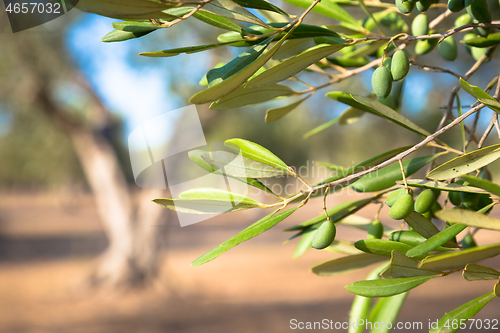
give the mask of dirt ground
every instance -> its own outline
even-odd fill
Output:
[[[370,269],[336,277],[318,277],[309,272],[309,267],[336,255],[323,251],[310,251],[296,261],[291,258],[296,243],[280,244],[287,238],[282,229],[318,214],[319,208],[299,211],[281,225],[258,237],[233,249],[212,262],[200,267],[190,267],[191,261],[234,234],[259,217],[253,213],[236,213],[192,226],[182,228],[171,214],[164,224],[156,226],[164,242],[164,255],[161,278],[147,290],[123,292],[97,291],[84,291],[78,286],[107,244],[90,196],[82,196],[69,200],[61,200],[57,195],[11,194],[0,194],[0,332],[76,332],[95,333],[134,332],[155,333],[264,332],[275,333],[296,331],[289,326],[292,319],[303,322],[324,320],[346,321],[353,296],[343,286],[364,278]],[[429,321],[439,319],[445,312],[491,290],[492,282],[466,282],[458,273],[445,278],[434,279],[412,291],[402,311],[400,321],[422,322],[425,328]],[[500,299],[494,299],[476,318],[500,319]],[[480,245],[499,241],[499,234],[480,232],[477,240]],[[349,239],[360,235],[348,229],[339,228],[338,236]],[[494,259],[489,262],[500,269],[500,260]],[[411,329],[407,332],[421,332],[428,331]],[[372,216],[373,212],[361,212],[366,216]]]

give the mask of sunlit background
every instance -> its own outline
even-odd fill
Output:
[[[110,24],[115,20],[75,10],[45,25],[12,35],[2,3],[0,7],[0,241],[0,332],[289,332],[291,319],[310,321],[325,319],[347,321],[352,295],[342,287],[364,277],[366,270],[338,277],[320,278],[309,272],[309,267],[336,255],[325,251],[310,251],[300,258],[292,261],[296,241],[282,244],[289,236],[282,229],[321,214],[321,202],[315,202],[269,232],[228,252],[216,260],[201,267],[190,267],[191,261],[263,216],[265,212],[249,211],[222,215],[195,225],[181,228],[175,213],[168,212],[151,203],[152,198],[170,196],[168,190],[143,190],[134,183],[126,140],[133,130],[149,120],[166,112],[187,106],[189,97],[204,88],[198,84],[208,70],[220,62],[227,62],[244,50],[231,48],[165,58],[144,58],[137,53],[214,42],[222,30],[190,21],[123,43],[102,43],[101,38],[113,29]],[[283,100],[227,111],[212,111],[205,104],[197,109],[207,141],[215,143],[238,137],[259,143],[296,168],[313,165],[316,160],[348,167],[391,149],[416,143],[418,136],[380,118],[367,114],[351,125],[335,125],[312,137],[303,139],[306,132],[336,117],[348,107],[323,96],[326,92],[336,90],[365,95],[371,92],[369,71],[320,91],[280,121],[270,124],[264,122],[265,110],[286,104]],[[457,79],[449,74],[426,72],[413,66],[403,84],[398,111],[427,130],[434,131],[441,118],[451,90]],[[465,282],[458,276],[446,281],[432,281],[413,292],[402,313],[402,319],[427,323],[489,288],[489,284]],[[464,74],[475,60],[460,46],[459,61],[448,63],[432,53],[418,58],[420,63],[431,63]],[[468,81],[483,88],[498,72],[500,61],[497,51],[491,60]],[[480,138],[491,118],[491,110],[483,109],[475,134]],[[349,240],[365,236],[361,232],[339,227],[338,237]],[[482,318],[498,317],[498,302],[494,301],[478,316]],[[460,150],[460,131],[456,129],[443,136]],[[317,73],[302,73],[299,77],[311,84],[325,82]],[[329,204],[350,200],[352,196],[342,193],[330,197]],[[478,243],[495,242],[495,235],[478,233]],[[372,219],[376,211],[371,208],[360,211],[360,215]],[[464,109],[474,101],[465,94],[460,94]],[[500,176],[496,162],[491,168],[495,181]],[[331,23],[313,13],[308,19]],[[493,131],[487,143],[496,143],[499,139]],[[305,174],[309,180],[318,182],[317,175]],[[300,13],[300,9],[284,6],[292,13]],[[276,183],[286,185],[286,178]],[[454,288],[446,287],[451,279]]]

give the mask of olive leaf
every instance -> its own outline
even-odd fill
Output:
[[[500,254],[500,244],[494,244],[492,245],[484,246],[467,249],[465,250],[430,256],[424,259],[421,263],[419,268],[432,271],[442,271],[464,267],[468,264],[472,263],[492,257],[494,257]]]
[[[333,259],[314,266],[311,268],[311,272],[319,276],[333,276],[342,274],[356,270],[364,268],[372,264],[387,260],[387,257],[379,255],[367,253],[360,253],[352,255]]]
[[[242,195],[215,188],[200,188],[187,191],[180,194],[178,199],[163,198],[153,199],[152,201],[161,206],[181,213],[198,214],[218,214],[228,212],[232,212],[246,209],[257,208],[266,208],[265,205],[255,200]]]
[[[476,86],[471,85],[461,78],[460,79],[460,84],[463,89],[482,103],[486,105],[498,113],[500,113],[500,103],[480,88]]]
[[[220,170],[222,174],[234,177],[249,178],[266,178],[280,176],[288,174],[283,169],[279,169],[267,164],[236,154],[224,151],[215,151],[213,152],[208,152],[201,154],[201,158],[216,170]]]
[[[457,209],[448,209],[439,211],[434,214],[441,219],[447,221],[460,224],[464,229],[468,226],[485,229],[500,231],[500,220],[474,211],[456,208]]]
[[[193,266],[198,266],[208,262],[216,258],[227,251],[243,242],[244,242],[266,231],[273,227],[288,217],[300,207],[296,207],[279,213],[279,209],[256,222],[210,251],[201,256],[190,264]]]
[[[127,20],[128,21],[116,22],[111,23],[111,24],[115,29],[127,32],[149,32],[153,30],[162,29],[163,27],[156,25],[155,25],[149,21],[145,21]],[[187,9],[185,13],[186,14],[188,13],[190,9]]]
[[[395,250],[401,253],[405,253],[412,248],[412,246],[399,242],[392,241],[379,239],[364,239],[366,240],[361,240],[354,243],[355,247],[360,250],[364,252],[389,257],[391,256],[393,251]]]
[[[263,0],[233,0],[234,2],[243,7],[257,9],[271,11],[281,14],[285,16],[290,17],[290,15],[283,10],[267,1]]]
[[[413,230],[409,231],[402,230],[404,231],[396,231],[390,234],[389,237],[390,240],[404,243],[414,247],[426,241],[427,239],[416,231]],[[447,247],[439,246],[433,250],[440,251],[450,251],[453,249]],[[457,245],[453,243],[453,247],[457,248]]]
[[[480,188],[471,186],[463,185],[456,183],[449,183],[430,180],[422,179],[407,179],[407,183],[409,186],[430,189],[437,189],[450,192],[462,192],[473,193],[488,194],[488,191],[484,190]],[[404,181],[397,181],[396,183],[400,184],[404,184]],[[476,187],[477,185],[472,184]]]
[[[490,47],[496,45],[500,43],[500,33],[491,33],[486,37],[482,37],[480,36],[469,39],[465,39],[460,42],[468,46],[477,47],[481,48]]]
[[[131,32],[127,31],[117,30],[112,31],[104,36],[101,40],[103,42],[119,42],[141,37],[146,35],[154,31],[156,29],[152,29],[148,31],[136,32]]]
[[[461,325],[454,326],[450,324],[454,322],[456,323],[467,322],[471,318],[472,318],[487,304],[496,296],[493,292],[489,292],[455,309],[450,312],[445,314],[438,322],[438,328],[433,328],[428,332],[433,333],[452,333],[457,332]]]
[[[345,110],[337,117],[309,131],[303,135],[303,138],[306,139],[312,136],[321,132],[337,123],[340,125],[346,125],[351,124],[357,121],[363,116],[365,112],[354,107],[350,107]]]
[[[288,96],[295,94],[293,90],[286,86],[277,84],[268,86],[252,88],[240,87],[231,93],[223,97],[210,105],[210,109],[223,111],[249,105],[257,104],[277,98],[277,97]]]
[[[250,23],[259,25],[267,28],[270,27],[257,17],[241,6],[235,2],[228,0],[214,0],[202,7],[201,11],[207,12],[231,19]]]
[[[236,152],[240,152],[244,157],[263,163],[282,170],[288,172],[288,166],[284,162],[271,152],[267,149],[253,142],[242,139],[236,138],[232,139],[226,140],[224,144],[229,148]]]
[[[500,185],[498,185],[488,180],[468,175],[463,175],[459,177],[464,180],[470,184],[475,187],[478,187],[498,196],[500,196]]]
[[[293,255],[293,259],[296,259],[300,257],[304,254],[310,249],[312,248],[312,241],[314,237],[316,229],[311,229],[304,231],[304,232],[295,250]]]
[[[461,176],[481,168],[491,163],[500,157],[500,144],[497,144],[473,151],[464,155],[459,156],[437,167],[427,174],[427,178],[435,180],[445,180]]]
[[[245,86],[249,88],[253,87],[264,86],[283,81],[297,74],[314,63],[335,52],[346,46],[344,44],[334,45],[322,44],[313,47],[301,53],[270,68],[261,74],[250,80]]]
[[[441,231],[410,250],[406,254],[409,258],[417,257],[430,252],[437,249],[438,247],[447,243],[464,230],[468,226],[456,224],[446,228]]]
[[[217,43],[202,45],[185,47],[163,50],[159,51],[143,52],[139,53],[139,55],[149,57],[169,57],[178,55],[182,53],[186,53],[188,54],[200,52],[219,47],[231,44],[230,41],[226,43]]]
[[[462,275],[468,281],[491,280],[498,280],[500,277],[500,272],[492,268],[485,266],[474,264],[468,264],[465,268]]]
[[[423,270],[418,268],[419,263],[396,250],[392,250],[391,259],[389,267],[382,273],[382,277],[387,278],[400,278],[407,277],[420,276],[435,275],[436,272],[428,271]]]
[[[241,32],[242,28],[230,20],[222,16],[207,12],[199,11],[193,14],[193,17],[203,22],[216,27],[227,30],[237,32]],[[191,9],[192,11],[192,7],[187,7]]]
[[[372,172],[362,177],[352,185],[353,189],[360,192],[371,192],[384,190],[395,185],[396,181],[403,179],[400,166],[398,163],[394,163],[384,168],[373,172]],[[405,176],[407,177],[413,174],[432,161],[437,158],[439,154],[414,158],[403,161],[403,167],[405,171]]]
[[[293,103],[282,107],[269,109],[266,111],[265,122],[267,123],[271,123],[275,122],[283,117],[292,111],[296,108],[303,102],[311,96],[311,95],[306,96],[306,97],[299,100]],[[270,86],[266,86],[261,89],[266,89]]]
[[[208,153],[208,151],[200,150],[193,150],[188,152],[188,157],[199,166],[208,172],[220,175],[224,175],[220,170],[216,170],[211,164],[205,161],[202,157],[202,155]],[[248,184],[249,185],[271,194],[276,195],[276,194],[261,182],[257,179],[251,178],[246,178],[228,176],[237,180]]]
[[[376,304],[373,311],[368,320],[373,323],[384,323],[384,325],[379,325],[379,328],[375,327],[369,333],[390,333],[392,330],[406,299],[408,296],[409,292],[405,292],[394,296],[380,298]],[[363,324],[358,326],[364,329]],[[391,323],[392,325],[388,324]]]
[[[375,100],[363,96],[355,95],[351,95],[354,100],[366,106],[369,112],[387,119],[397,124],[414,132],[422,135],[427,136],[431,135],[429,132],[423,129],[408,119],[392,109],[385,105]]]
[[[397,295],[406,292],[428,281],[433,278],[441,276],[438,274],[430,276],[418,276],[412,277],[391,279],[358,281],[353,284],[346,286],[346,289],[354,294],[366,297],[384,297]]]

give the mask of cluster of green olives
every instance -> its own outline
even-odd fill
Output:
[[[388,97],[392,89],[392,81],[398,81],[403,79],[408,74],[410,67],[409,59],[403,50],[397,50],[391,58],[385,58],[382,65],[373,72],[372,79],[372,89],[379,98],[384,98]]]
[[[474,193],[464,192],[459,192],[455,191],[453,192],[449,192],[449,200],[454,206],[463,208],[465,209],[477,211],[482,209],[489,205],[493,202],[489,195],[485,194]],[[471,185],[466,182],[460,180],[454,183],[457,184],[466,185],[464,186]],[[491,211],[491,207],[489,211],[487,212]]]
[[[423,12],[427,11],[430,7],[433,4],[439,2],[439,0],[421,0],[417,1],[413,0],[395,0],[395,4],[399,11],[404,14],[408,14],[412,12],[416,6],[418,11]]]
[[[431,217],[433,212],[442,209],[437,202],[437,198],[440,192],[429,189],[424,190],[418,195],[416,200],[413,199],[413,193],[411,189],[408,191],[404,188],[400,188],[389,195],[385,202],[390,207],[389,214],[390,217],[396,220],[400,220],[406,218],[414,211],[423,215],[429,218]]]
[[[488,5],[486,0],[448,0],[448,6],[449,10],[453,12],[460,12],[465,8],[470,19],[473,23],[491,23],[492,19],[489,10]],[[483,37],[487,37],[490,32],[490,28],[486,27],[476,27],[474,29],[475,33]],[[468,22],[464,24],[471,23]]]

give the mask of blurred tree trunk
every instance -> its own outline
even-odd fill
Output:
[[[159,225],[165,213],[163,209],[151,202],[152,198],[165,196],[165,191],[150,190],[132,191],[128,186],[125,174],[108,134],[113,125],[111,114],[67,54],[64,44],[65,23],[61,20],[59,33],[28,33],[10,34],[5,13],[0,13],[0,33],[3,41],[0,56],[4,66],[1,67],[3,80],[0,84],[3,88],[2,97],[14,108],[31,110],[36,113],[41,111],[67,134],[74,147],[87,181],[94,196],[103,227],[109,241],[109,246],[89,276],[88,281],[90,286],[127,287],[145,285],[158,275],[161,252],[159,250]],[[62,104],[55,99],[57,87],[66,84],[77,86],[85,97],[85,109],[83,113],[75,113],[69,106]]]
[[[90,286],[131,287],[141,286],[149,282],[157,276],[160,259],[158,226],[165,210],[151,202],[152,198],[164,195],[163,190],[141,190],[137,198],[138,203],[134,206],[134,197],[127,185],[126,179],[112,145],[103,133],[103,129],[109,126],[109,112],[98,99],[88,84],[82,84],[83,78],[75,81],[93,97],[93,110],[89,110],[96,120],[81,124],[70,117],[70,113],[61,109],[51,100],[50,91],[43,83],[42,76],[38,76],[37,84],[39,88],[36,103],[42,106],[44,113],[50,117],[64,129],[71,139],[89,185],[95,197],[97,208],[109,241],[109,246],[95,269],[90,275],[88,282]]]

